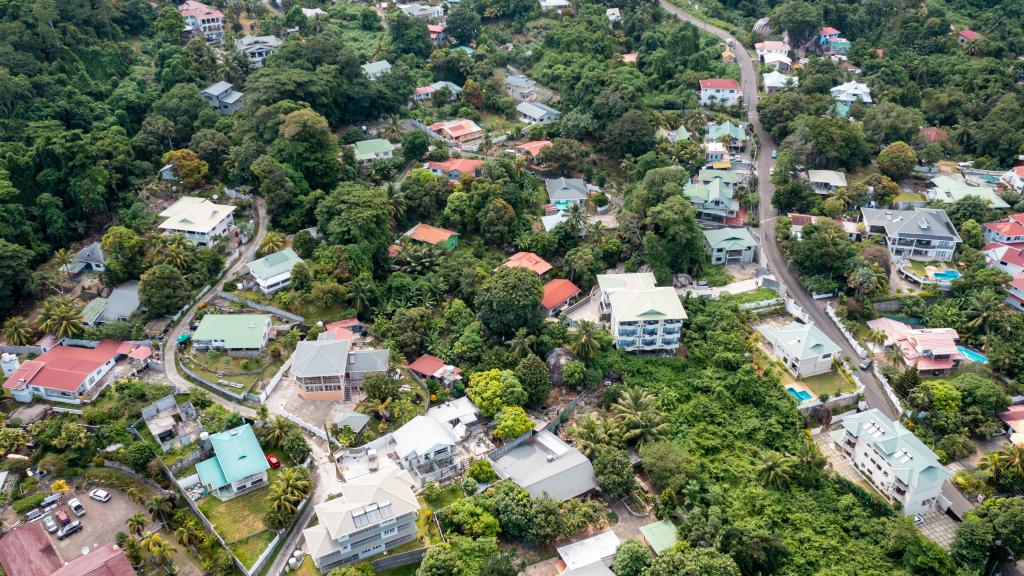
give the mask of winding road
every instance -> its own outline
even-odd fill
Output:
[[[764,129],[759,119],[757,108],[759,95],[755,64],[746,48],[728,31],[706,23],[703,19],[686,12],[666,0],[660,0],[661,7],[670,14],[726,41],[731,41],[741,70],[741,88],[750,124],[759,144],[759,152],[756,158],[756,171],[758,175],[759,209],[759,225],[756,231],[759,237],[762,252],[775,276],[785,287],[788,295],[808,314],[815,325],[842,348],[843,354],[857,362],[860,357],[821,307],[802,286],[777,245],[775,234],[775,225],[776,212],[771,203],[773,192],[770,176],[773,163],[770,152],[776,149],[773,139]],[[871,408],[878,408],[890,418],[897,419],[898,412],[888,399],[881,385],[870,371],[858,370],[858,376],[865,386],[864,398]]]

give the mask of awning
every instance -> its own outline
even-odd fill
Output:
[[[187,333],[186,334],[182,334],[177,338],[177,342],[180,344],[187,341],[191,339],[191,334]]]

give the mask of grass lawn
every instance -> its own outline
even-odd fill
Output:
[[[876,165],[872,164],[852,172],[846,173],[848,186],[852,186],[856,184],[860,184],[865,182],[867,178],[873,175],[879,174],[880,172]]]
[[[298,569],[291,573],[295,576],[321,576],[320,571],[316,568],[312,557],[307,555]]]
[[[747,292],[734,295],[730,295],[731,300],[741,304],[756,302],[760,302],[780,298],[776,292],[768,288],[764,288],[762,287],[750,292]]]
[[[266,492],[267,488],[261,488],[227,501],[222,501],[210,495],[198,501],[199,508],[215,527],[226,543],[232,545],[266,529],[263,520]],[[268,470],[268,484],[272,484],[283,468]]]
[[[270,530],[263,530],[242,540],[229,544],[230,549],[246,567],[251,567],[272,541],[274,536],[274,532]]]
[[[855,386],[838,370],[835,369],[827,373],[804,379],[803,382],[819,397],[826,394],[833,398],[841,393],[855,391]]]
[[[206,352],[194,351],[190,353],[195,357],[196,361],[182,357],[182,362],[191,370],[208,380],[215,382],[222,380],[239,385],[242,390],[254,392],[258,391],[255,387],[270,380],[285,362],[286,358],[274,358],[269,354],[261,358],[244,358],[232,357],[225,354],[218,354],[212,355]],[[237,386],[227,385],[233,389]]]
[[[426,500],[426,502],[433,510],[440,510],[465,497],[465,494],[458,484],[454,484],[444,489],[436,499]]]

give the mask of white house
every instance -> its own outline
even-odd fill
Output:
[[[795,87],[799,85],[799,78],[794,76],[789,76],[782,73],[777,70],[773,70],[762,75],[764,88],[767,93],[774,93],[789,87]]]
[[[391,434],[395,443],[395,452],[399,458],[404,468],[414,470],[433,461],[445,462],[451,459],[456,442],[452,429],[436,419],[425,416],[417,416]]]
[[[748,228],[728,226],[723,228],[713,229],[707,229],[703,230],[705,250],[708,255],[712,265],[729,264],[748,264],[753,262],[758,250],[758,243]]]
[[[611,24],[613,24],[622,20],[621,12],[619,8],[607,8],[606,11],[606,16]]]
[[[787,55],[781,54],[766,54],[763,58],[765,65],[777,71],[789,71],[792,67],[792,60]]]
[[[568,0],[539,0],[539,4],[542,11],[555,11],[559,13],[563,10],[571,5]]]
[[[995,242],[1009,244],[1020,243],[1024,243],[1024,213],[1011,214],[1011,215],[1004,219],[984,224],[984,231],[986,242]]]
[[[808,180],[816,193],[823,195],[832,195],[840,188],[847,186],[847,181],[845,173],[831,170],[808,170]]]
[[[1002,175],[1000,178],[1005,185],[1018,192],[1024,191],[1024,166],[1016,166]]]
[[[269,55],[281,45],[283,41],[279,38],[271,35],[261,36],[255,36],[247,35],[235,40],[235,49],[245,55],[251,68],[257,68],[262,67],[264,62]]]
[[[399,9],[408,16],[424,20],[436,20],[444,17],[444,10],[442,6],[424,5],[413,3],[411,4],[399,5]]]
[[[377,80],[391,71],[392,65],[386,60],[380,60],[382,61],[368,62],[360,66],[367,78],[373,81]]]
[[[524,101],[519,103],[516,107],[519,117],[519,121],[529,125],[539,124],[540,125],[547,125],[557,120],[560,116],[560,112],[540,102],[528,102]]]
[[[290,247],[250,262],[246,265],[250,273],[256,281],[259,288],[264,294],[269,295],[290,285],[291,272],[294,266],[303,261]]]
[[[738,103],[741,96],[740,86],[737,81],[730,79],[706,79],[700,81],[700,105],[707,106],[714,104],[725,106],[732,106]]]
[[[864,103],[869,104],[873,102],[870,90],[866,84],[854,81],[850,81],[834,87],[830,90],[832,97],[835,100],[846,102],[860,101]]]
[[[166,233],[174,233],[181,234],[191,241],[203,247],[212,245],[218,238],[227,234],[233,225],[232,213],[236,210],[235,206],[216,204],[204,198],[184,196],[158,215],[166,219],[158,227]]]
[[[10,390],[16,401],[28,403],[36,396],[48,400],[76,404],[82,404],[84,394],[99,384],[105,375],[114,367],[119,356],[127,353],[122,342],[103,340],[93,347],[62,345],[54,347],[35,358],[20,363],[4,383],[4,388]]]
[[[865,235],[884,234],[891,256],[916,260],[931,260],[948,261],[953,258],[956,248],[962,241],[955,228],[944,210],[934,209],[898,210],[890,210],[863,208],[862,215],[865,226]]]
[[[841,428],[828,433],[836,449],[850,459],[853,464],[882,494],[899,503],[902,513],[908,515],[923,514],[934,510],[939,500],[942,485],[951,475],[941,464],[935,454],[911,432],[897,422],[892,421],[876,408],[851,415],[843,419]]]
[[[755,43],[755,50],[758,58],[764,60],[765,56],[769,54],[784,55],[789,55],[790,47],[786,42],[769,40],[764,42]]]
[[[840,357],[841,349],[825,335],[822,331],[812,324],[802,324],[795,321],[781,328],[768,325],[760,326],[758,330],[772,348],[772,354],[782,361],[788,371],[797,377],[806,378],[831,371],[834,358]]]
[[[575,178],[566,178],[562,177],[555,179],[545,179],[545,186],[548,193],[550,203],[560,207],[568,207],[568,204],[577,204],[584,208],[589,195],[590,188],[583,179]]]
[[[663,350],[673,352],[677,350],[680,342],[682,323],[687,317],[679,297],[672,287],[656,287],[653,273],[631,273],[598,275],[597,279],[600,293],[599,311],[602,317],[607,319],[616,347],[629,351]]]
[[[389,160],[393,158],[396,147],[390,141],[383,139],[372,139],[355,142],[353,148],[355,160],[361,164],[368,164],[380,160]]]

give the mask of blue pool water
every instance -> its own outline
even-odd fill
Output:
[[[942,271],[933,273],[933,277],[938,280],[960,280],[962,275],[956,270],[948,269]]]
[[[964,357],[968,359],[968,361],[984,364],[988,363],[987,357],[978,352],[962,346],[958,346],[957,348]]]
[[[803,402],[812,399],[812,395],[808,392],[804,390],[798,390],[792,387],[787,387],[787,392],[799,401],[797,402]]]

